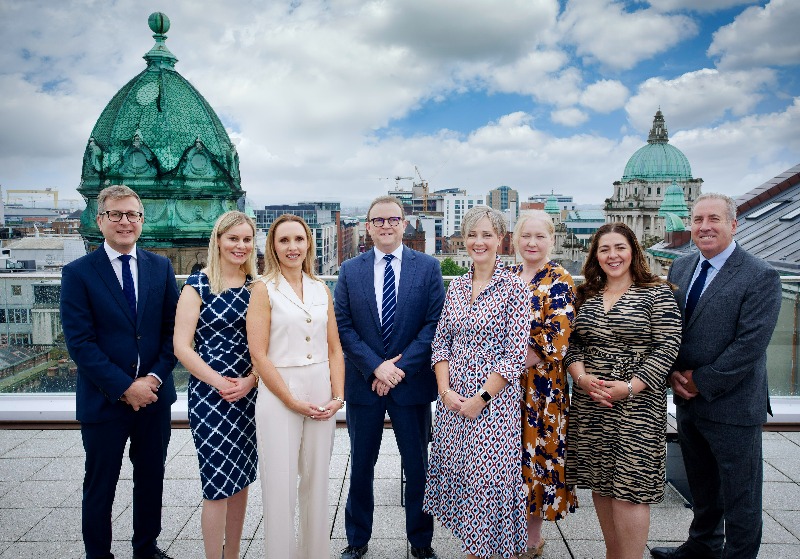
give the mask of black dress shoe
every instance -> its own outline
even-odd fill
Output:
[[[678,547],[656,547],[651,549],[650,552],[651,556],[656,559],[719,559],[718,555],[699,553],[691,549],[687,543],[685,543]]]
[[[368,545],[364,544],[366,545],[360,547],[347,545],[347,547],[342,550],[341,555],[341,559],[360,559],[366,554],[368,549]]]
[[[156,546],[155,552],[149,555],[141,555],[134,552],[133,559],[174,559],[167,555],[164,551],[157,547]]]
[[[432,547],[421,547],[417,548],[412,546],[411,549],[411,555],[418,559],[439,559]]]

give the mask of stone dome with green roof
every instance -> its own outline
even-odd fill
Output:
[[[673,180],[684,181],[692,179],[691,167],[687,158],[679,149],[669,144],[668,133],[663,114],[659,108],[655,116],[654,122],[649,135],[647,144],[635,152],[630,158],[624,170],[621,182],[628,182],[637,180],[662,182]]]
[[[164,44],[171,23],[165,14],[153,13],[148,20],[156,44],[144,56],[148,66],[117,92],[102,112],[93,129],[85,150],[81,184],[78,190],[87,200],[87,208],[81,219],[81,232],[90,244],[103,241],[95,222],[96,208],[94,201],[98,192],[109,184],[125,184],[137,192],[145,205],[145,222],[140,243],[144,247],[206,246],[214,222],[222,212],[237,208],[237,201],[243,198],[237,151],[217,114],[197,89],[175,70],[177,59]]]
[[[546,202],[544,207],[544,211],[549,214],[560,214],[561,210],[556,196],[552,193],[548,198]]]

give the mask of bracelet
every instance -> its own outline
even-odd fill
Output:
[[[450,392],[451,392],[451,389],[448,388],[440,393],[440,398],[443,400],[446,395]]]
[[[257,385],[258,385],[259,379],[259,377],[255,370],[256,369],[251,369],[251,370],[249,374],[253,376],[255,378],[256,384]]]
[[[575,384],[581,389],[580,382],[582,378],[586,373],[584,372],[585,373],[580,373],[575,381]]]
[[[340,402],[344,407],[345,403],[345,402],[343,398],[339,396],[334,396],[333,395],[332,400]]]
[[[627,399],[630,400],[632,400],[634,395],[633,391],[632,382],[630,381],[627,382],[628,391],[628,395]]]

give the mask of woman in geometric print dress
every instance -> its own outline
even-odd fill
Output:
[[[250,284],[256,273],[254,243],[255,225],[250,217],[240,212],[232,211],[223,214],[217,221],[211,234],[206,268],[188,277],[182,291],[177,308],[174,338],[174,353],[190,374],[188,392],[189,421],[198,456],[203,497],[201,525],[207,559],[238,558],[247,502],[248,486],[256,479],[257,465],[256,427],[254,417],[257,378],[253,375],[246,337],[245,318],[250,298]]]
[[[577,314],[565,362],[574,383],[568,435],[567,482],[590,488],[605,542],[606,557],[620,559],[642,559],[649,531],[649,506],[663,500],[665,479],[666,379],[679,350],[681,335],[681,318],[670,284],[651,274],[633,232],[623,223],[610,223],[602,226],[594,235],[583,271],[585,283],[578,287]]]
[[[472,559],[497,555],[508,559],[525,547],[525,502],[522,484],[521,419],[519,378],[523,371],[529,327],[530,305],[527,289],[520,279],[503,266],[496,255],[506,231],[504,217],[496,210],[479,205],[467,212],[462,223],[462,234],[473,265],[468,272],[450,283],[432,346],[432,362],[441,399],[437,405],[428,475],[426,483],[423,510],[433,515],[462,542],[462,549]]]
[[[566,439],[568,421],[569,393],[563,361],[566,354],[574,316],[574,283],[568,272],[549,258],[554,242],[554,227],[551,217],[541,209],[520,214],[515,227],[513,244],[524,263],[512,268],[528,286],[530,291],[531,317],[526,363],[528,368],[521,378],[522,391],[522,471],[527,500],[528,528],[527,551],[520,554],[520,559],[528,559],[542,555],[545,541],[541,536],[542,522],[559,520],[575,510],[577,503],[574,487],[567,484],[565,479]]]

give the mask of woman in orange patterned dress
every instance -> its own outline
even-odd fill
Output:
[[[526,361],[527,371],[521,378],[523,395],[522,410],[523,479],[527,497],[527,550],[519,554],[520,559],[528,559],[542,555],[544,543],[541,533],[543,520],[555,521],[574,511],[577,505],[574,488],[565,483],[566,433],[568,416],[569,394],[563,360],[566,354],[573,320],[575,291],[572,278],[564,268],[549,259],[554,243],[554,227],[550,216],[542,211],[530,211],[520,215],[514,231],[514,246],[524,262],[513,269],[529,287],[531,300],[531,328]]]

